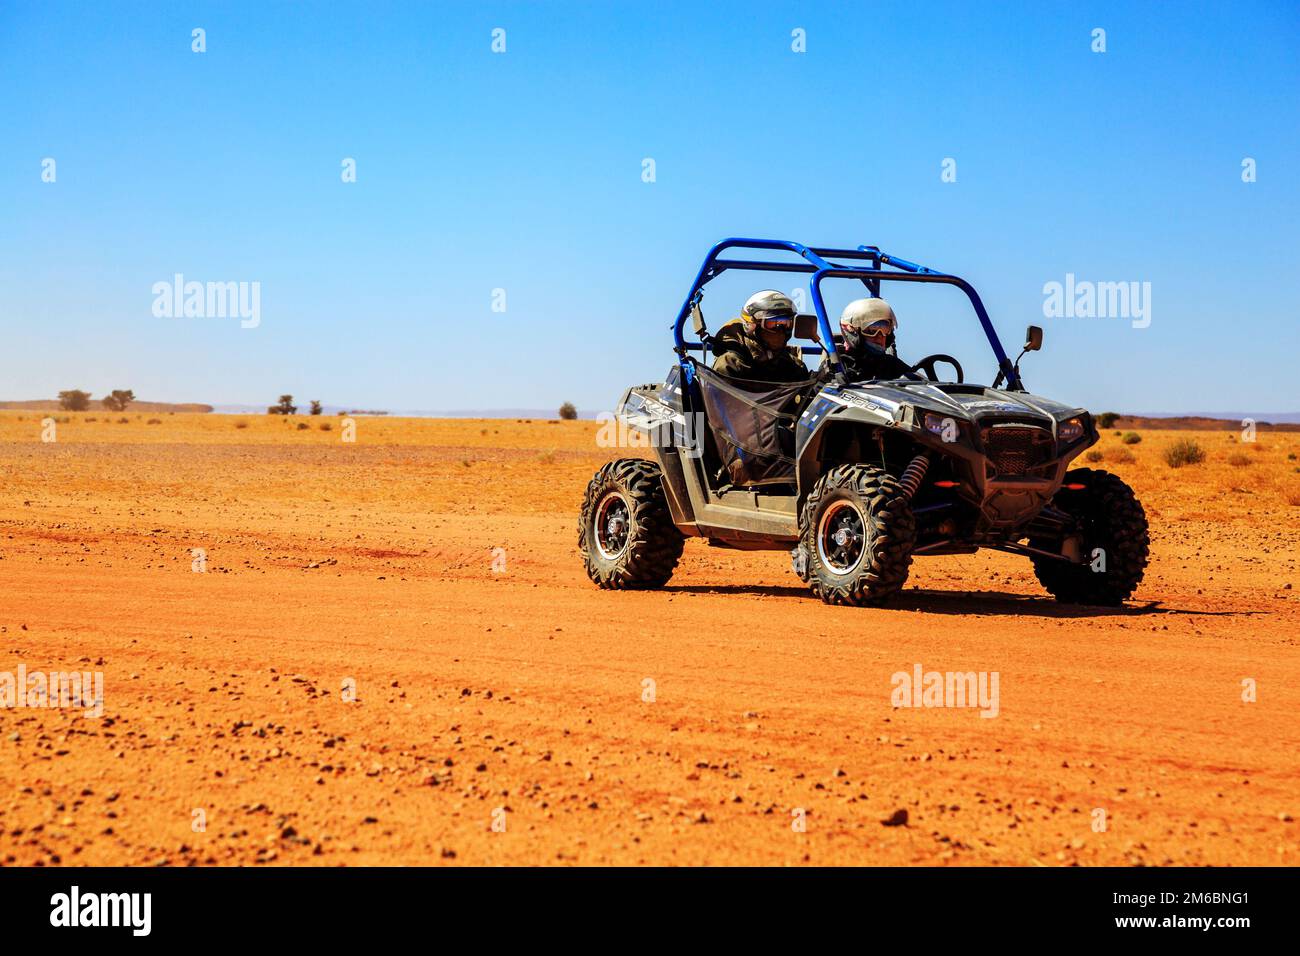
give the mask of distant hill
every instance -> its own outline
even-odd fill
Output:
[[[1266,411],[1195,411],[1174,413],[1170,412],[1133,412],[1130,417],[1137,417],[1159,419],[1203,419],[1215,421],[1234,421],[1238,423],[1248,418],[1257,422],[1300,424],[1300,412]]]
[[[1257,430],[1293,432],[1300,431],[1300,416],[1283,413],[1259,413],[1251,414],[1244,413],[1230,417],[1212,417],[1201,415],[1121,415],[1111,428],[1117,429],[1190,430],[1241,431],[1243,420],[1249,419],[1255,422]],[[1230,413],[1217,413],[1225,416]]]
[[[1118,429],[1143,429],[1241,431],[1243,419],[1252,419],[1260,430],[1300,432],[1300,412],[1225,412],[1122,414],[1112,427]],[[546,420],[558,418],[558,409],[518,408],[441,410],[363,410],[356,407],[324,404],[323,414],[383,415],[394,417],[501,419],[535,419]],[[234,404],[175,403],[134,401],[127,411],[154,414],[172,412],[234,414],[266,414],[268,405]],[[57,399],[27,401],[0,401],[0,410],[61,411]],[[588,420],[596,418],[597,411],[579,410],[578,418]],[[107,411],[98,398],[94,398],[88,411]],[[300,401],[298,414],[307,414],[310,402]]]
[[[558,406],[554,409],[523,408],[440,410],[417,410],[403,409],[366,411],[353,406],[323,404],[323,414],[334,415],[346,413],[361,415],[384,415],[392,417],[497,419],[558,419]],[[258,406],[243,404],[224,404],[213,407],[215,412],[221,414],[257,414],[266,412],[266,405]],[[597,413],[593,411],[578,411],[579,419],[594,419]],[[299,413],[303,414],[308,410],[309,402],[299,402]]]
[[[197,403],[174,403],[141,401],[137,400],[130,403],[127,412],[150,413],[167,413],[174,412],[197,413],[211,413],[215,409],[212,405]],[[57,399],[23,401],[0,401],[0,410],[57,411],[62,410]],[[99,398],[93,398],[87,411],[110,411],[103,406]]]

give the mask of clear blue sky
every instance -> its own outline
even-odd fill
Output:
[[[660,379],[672,360],[668,327],[708,246],[731,234],[839,245],[871,244],[973,281],[1011,348],[1029,321],[1046,326],[1046,349],[1024,363],[1031,389],[1097,409],[1300,411],[1300,240],[1300,10],[1295,3],[1172,4],[566,3],[561,4],[3,3],[0,16],[0,398],[52,397],[59,389],[128,387],[153,400],[267,403],[283,392],[359,408],[612,407],[624,385]],[[899,296],[901,352],[954,351],[977,381],[991,379],[992,360],[951,289]],[[261,326],[242,330],[235,319],[155,318],[151,286],[180,272],[188,279],[261,282]],[[1044,282],[1083,279],[1152,283],[1151,327],[1137,330],[1125,319],[1043,318]],[[755,288],[792,283],[748,275],[719,289],[705,304],[715,327]],[[356,158],[358,182],[340,182],[342,158]],[[1241,182],[1242,158],[1256,159],[1258,182]],[[207,53],[191,52],[192,28],[206,29]],[[43,158],[57,160],[57,182],[41,182]],[[792,29],[806,30],[807,53],[791,52]],[[493,288],[506,289],[507,313],[491,311]],[[506,29],[507,53],[490,51],[495,27]],[[957,182],[941,182],[941,162],[956,159]],[[1106,53],[1090,51],[1095,27],[1106,29]],[[641,182],[644,157],[655,159],[657,182]]]

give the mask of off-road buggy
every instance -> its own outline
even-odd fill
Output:
[[[966,281],[862,246],[852,250],[810,247],[782,240],[727,239],[710,250],[673,325],[677,360],[663,382],[627,389],[615,412],[619,424],[642,436],[656,459],[624,458],[607,463],[591,479],[582,505],[578,544],[590,578],[605,589],[662,587],[671,577],[688,536],[704,537],[713,545],[747,550],[791,549],[794,571],[827,603],[859,605],[879,603],[903,587],[914,555],[968,554],[987,547],[1029,557],[1041,584],[1061,602],[1119,606],[1141,581],[1149,554],[1145,513],[1131,489],[1114,474],[1087,468],[1069,470],[1070,462],[1099,438],[1088,411],[1027,393],[1021,381],[1019,358],[1041,346],[1042,330],[1031,325],[1016,363],[1009,360],[979,296]],[[966,383],[960,363],[946,354],[930,355],[911,367],[924,377],[848,382],[820,287],[827,278],[859,279],[870,296],[880,297],[881,282],[948,284],[966,293],[996,358],[997,376],[992,387]],[[706,362],[712,341],[701,310],[704,286],[727,270],[806,273],[815,314],[796,317],[794,337],[813,343],[796,345],[804,354],[824,354],[824,373],[793,384],[748,382],[719,375]],[[729,249],[780,251],[798,256],[778,263],[722,255]],[[951,364],[957,381],[943,381],[935,367]],[[684,333],[688,320],[698,341],[687,342]]]

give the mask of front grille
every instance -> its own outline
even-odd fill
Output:
[[[1025,424],[995,424],[982,429],[981,434],[987,458],[995,473],[1002,476],[1023,476],[1035,468],[1051,460],[1053,448],[1051,434],[1047,429]]]

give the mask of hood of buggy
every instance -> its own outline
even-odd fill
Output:
[[[1085,410],[1036,395],[975,385],[901,381],[824,388],[807,411],[807,417],[856,417],[854,410],[866,411],[871,418],[887,418],[899,425],[918,420],[919,414],[928,412],[971,422],[993,419],[998,420],[1040,421],[1046,427],[1071,417],[1084,414]]]

